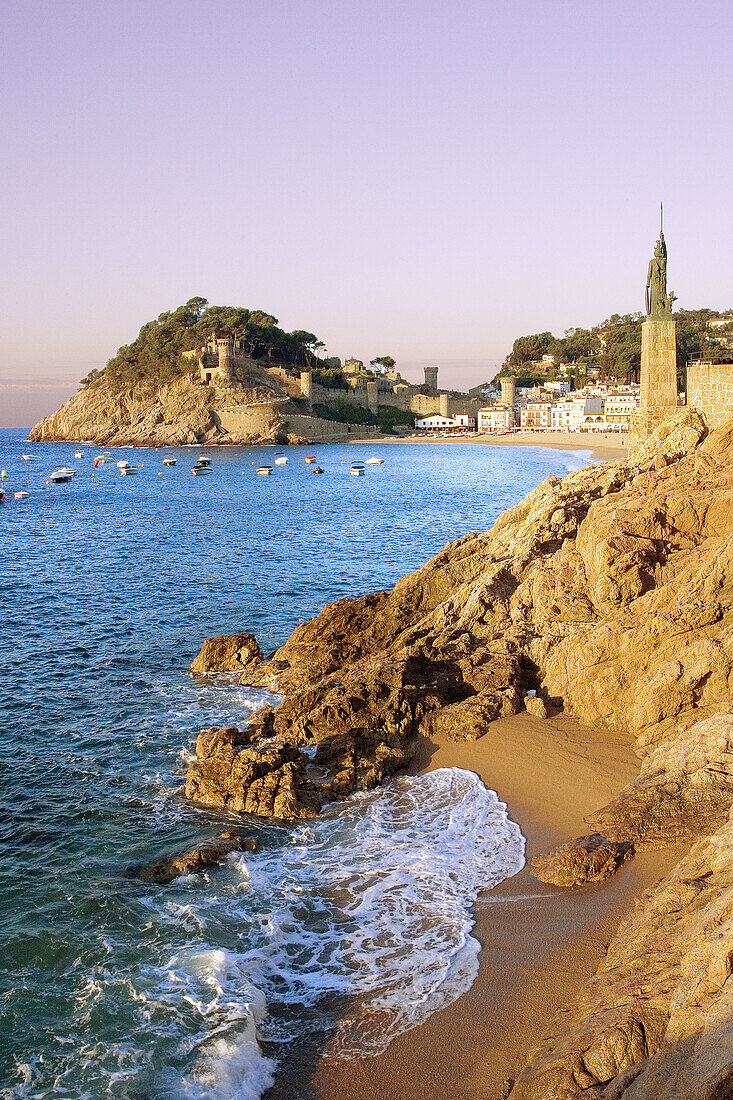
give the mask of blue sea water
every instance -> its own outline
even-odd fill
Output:
[[[248,819],[245,831],[260,838],[261,851],[231,858],[225,866],[160,888],[125,876],[126,869],[195,843],[233,824],[231,818],[190,806],[179,796],[180,774],[200,728],[245,721],[264,695],[231,682],[196,682],[186,670],[205,636],[242,630],[254,631],[268,652],[328,601],[388,587],[462,533],[483,529],[549,473],[562,474],[587,462],[588,455],[531,448],[496,448],[457,443],[288,448],[288,465],[258,478],[254,466],[272,459],[273,449],[212,448],[212,475],[197,479],[189,472],[198,451],[178,448],[176,468],[162,469],[162,451],[116,449],[113,457],[142,465],[136,477],[121,477],[113,462],[92,470],[93,446],[76,461],[74,444],[26,444],[21,431],[1,430],[0,461],[7,501],[0,506],[0,735],[2,746],[0,805],[0,1085],[3,1097],[183,1097],[258,1100],[302,1036],[320,1035],[330,1057],[368,1056],[463,992],[475,977],[478,946],[470,934],[475,896],[522,865],[523,840],[498,798],[469,773],[449,768],[418,779],[403,777],[293,828]],[[377,452],[386,460],[358,479],[348,476],[349,463]],[[78,469],[72,484],[48,486],[48,473],[59,463]],[[312,449],[326,473],[314,478],[303,459]]]

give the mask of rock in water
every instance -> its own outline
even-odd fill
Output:
[[[251,844],[257,845],[256,841],[246,840],[242,842],[238,835],[224,832],[219,838],[209,841],[186,852],[159,860],[150,866],[139,871],[139,876],[142,880],[162,884],[168,884],[181,875],[199,873],[218,865],[230,852],[243,850],[254,851],[258,849]]]
[[[621,865],[634,854],[634,846],[629,842],[613,842],[595,833],[558,846],[547,853],[536,856],[531,860],[532,874],[541,881],[553,885],[569,887],[604,881],[612,876]]]
[[[190,671],[201,673],[238,671],[262,660],[262,653],[254,635],[250,633],[241,633],[230,636],[222,635],[206,639],[199,653],[191,664]]]
[[[203,731],[196,742],[197,759],[188,768],[185,791],[186,797],[199,803],[223,808],[229,811],[290,820],[315,817],[319,813],[322,801],[319,792],[306,773],[307,757],[292,744],[281,744],[261,748],[243,747],[242,732],[230,727]]]

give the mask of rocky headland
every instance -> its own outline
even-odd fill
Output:
[[[589,819],[587,833],[536,859],[532,871],[545,881],[593,889],[642,849],[684,844],[690,850],[667,876],[644,893],[617,931],[595,976],[558,1017],[510,1089],[512,1100],[658,1100],[719,1100],[733,1094],[733,994],[727,984],[733,965],[733,426],[710,432],[702,416],[688,409],[661,428],[628,460],[585,468],[563,479],[549,477],[521,502],[501,515],[490,532],[462,537],[389,591],[336,602],[304,625],[267,661],[248,633],[208,640],[191,668],[195,674],[228,673],[284,696],[281,704],[258,711],[249,729],[204,730],[186,780],[187,797],[208,805],[292,819],[316,815],[325,803],[378,783],[408,763],[422,739],[491,740],[496,719],[528,709],[538,718],[563,712],[612,735],[633,738],[640,763],[638,776]]]
[[[143,380],[122,388],[102,377],[70,398],[56,413],[43,419],[33,427],[28,437],[30,442],[85,441],[101,447],[126,446],[167,447],[187,445],[221,443],[249,445],[273,443],[301,442],[296,434],[290,440],[284,411],[288,406],[288,395],[259,377],[251,377],[247,384],[234,389],[205,384],[191,373],[159,385]],[[232,403],[253,414],[250,431],[229,432],[222,426],[220,412]]]

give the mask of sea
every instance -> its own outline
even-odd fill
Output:
[[[293,447],[269,477],[256,476],[256,466],[273,462],[274,448],[210,448],[211,475],[191,476],[200,448],[175,448],[176,467],[164,468],[162,450],[115,448],[111,461],[94,468],[95,446],[26,443],[21,429],[0,430],[0,464],[7,501],[0,505],[0,768],[0,1097],[13,1098],[254,1100],[278,1097],[278,1068],[292,1066],[306,1044],[332,1059],[369,1058],[468,990],[477,973],[479,946],[471,931],[480,894],[523,866],[524,840],[502,801],[472,773],[455,768],[401,778],[326,809],[318,820],[292,825],[238,817],[188,804],[181,795],[182,774],[202,727],[246,723],[253,710],[272,697],[227,678],[192,678],[187,669],[206,636],[252,630],[269,653],[327,602],[389,587],[460,535],[489,528],[498,514],[550,474],[562,475],[589,462],[589,453],[440,442]],[[162,886],[141,881],[134,869],[235,827],[259,840],[260,851],[230,855],[221,867]],[[72,483],[49,485],[49,473],[60,464],[77,469]],[[374,455],[385,460],[353,478],[348,466]],[[304,457],[313,452],[325,473],[314,477]],[[139,469],[122,478],[115,463],[125,458]]]

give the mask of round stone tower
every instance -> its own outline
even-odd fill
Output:
[[[307,400],[309,408],[312,408],[312,375],[311,371],[300,371],[300,383],[301,395]]]
[[[437,378],[438,378],[438,366],[427,366],[424,368],[425,384],[432,393],[436,393],[438,386]]]
[[[218,366],[220,379],[224,381],[233,381],[235,378],[235,374],[233,362],[234,348],[234,342],[232,336],[217,338],[216,343],[219,363]]]
[[[367,382],[367,409],[374,415],[378,415],[379,400],[378,389],[378,385],[377,381],[371,380]]]

